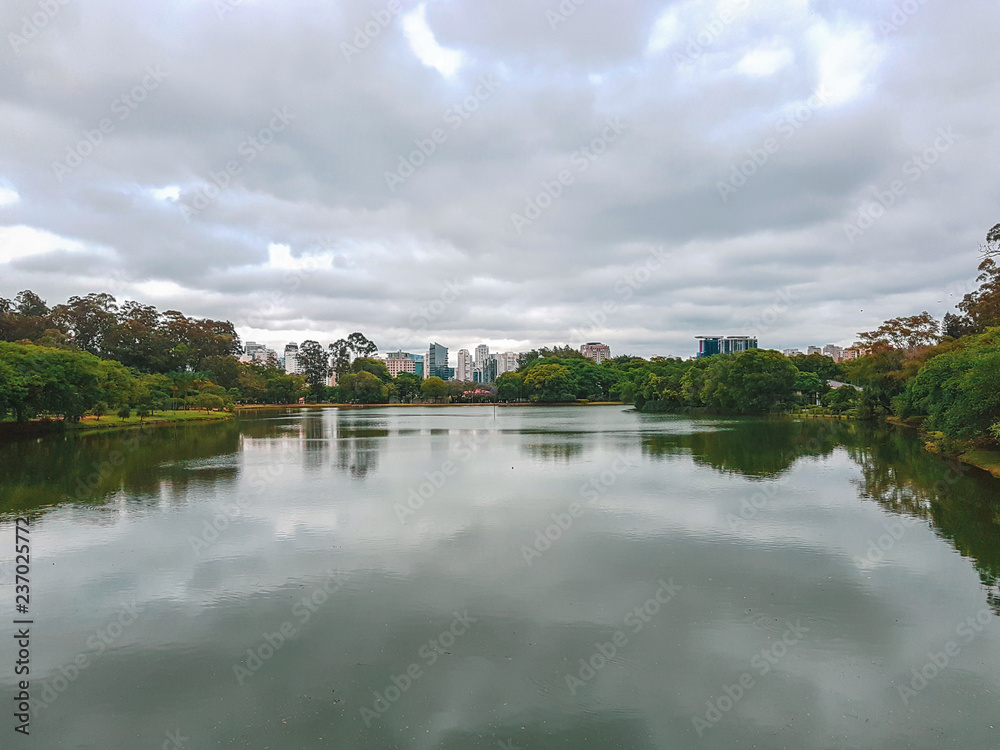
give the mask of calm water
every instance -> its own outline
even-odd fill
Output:
[[[109,437],[49,438],[0,445],[0,557],[13,561],[13,514],[32,516],[32,695],[36,705],[29,739],[13,736],[13,639],[0,638],[3,747],[106,749],[162,748],[629,748],[1000,748],[1000,482],[969,468],[962,476],[907,436],[856,425],[785,421],[694,420],[634,413],[620,407],[500,409],[486,407],[267,412],[266,418]],[[4,633],[9,633],[14,588],[8,564],[1,569]]]

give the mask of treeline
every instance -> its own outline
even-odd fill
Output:
[[[155,307],[131,301],[119,305],[113,295],[92,293],[82,297],[72,297],[65,303],[50,308],[34,291],[23,290],[12,300],[0,297],[0,341],[30,343],[86,352],[106,360],[113,360],[140,372],[163,373],[202,369],[207,358],[241,354],[242,348],[234,326],[228,321],[189,318],[174,309],[161,313]]]
[[[894,415],[938,432],[946,439],[994,448],[1000,441],[1000,271],[994,259],[1000,256],[1000,227],[999,223],[988,232],[978,275],[979,288],[967,294],[957,305],[958,313],[948,313],[939,325],[928,313],[886,321],[875,331],[859,334],[869,354],[846,364],[848,380],[863,387],[859,415],[870,418]]]

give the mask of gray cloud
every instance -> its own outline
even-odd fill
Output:
[[[349,60],[343,49],[389,2],[235,2],[221,17],[210,0],[163,4],[117,0],[69,0],[29,39],[21,32],[41,5],[30,0],[10,0],[0,12],[0,183],[16,190],[20,200],[0,204],[0,295],[30,287],[51,300],[100,290],[193,314],[230,318],[245,337],[276,343],[308,334],[326,341],[362,329],[383,347],[423,348],[431,338],[457,348],[485,341],[525,347],[600,337],[617,352],[690,354],[698,333],[739,333],[761,316],[782,289],[795,290],[794,307],[760,332],[762,346],[844,343],[887,317],[928,309],[940,316],[956,301],[955,290],[974,276],[977,241],[997,219],[995,54],[989,33],[1000,19],[995,3],[922,4],[914,14],[894,17],[894,3],[775,2],[585,2],[553,28],[547,15],[560,3],[427,2],[425,18],[440,47],[462,53],[460,68],[448,78],[416,57],[402,19],[418,5],[408,1]],[[907,191],[864,232],[850,239],[843,228],[897,179]],[[657,246],[670,259],[625,300],[615,288]],[[451,282],[463,291],[426,330],[415,329],[411,317]],[[512,221],[562,173],[573,177],[520,233]],[[911,160],[933,146],[939,128],[953,128],[955,142],[914,179]],[[768,158],[723,201],[719,186],[764,148]],[[49,239],[13,248],[4,227],[28,227]],[[620,118],[625,131],[588,158],[609,118]],[[598,328],[592,317],[607,298],[617,307]],[[387,184],[403,159],[414,169],[399,185]],[[60,177],[52,163],[89,153]],[[267,134],[277,110],[290,114],[285,127]],[[824,106],[802,109],[818,90],[830,95]],[[97,145],[80,144],[107,123]],[[208,196],[201,211],[183,210]]]

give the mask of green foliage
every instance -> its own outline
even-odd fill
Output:
[[[574,395],[570,389],[570,369],[562,364],[551,363],[541,364],[544,360],[539,360],[524,373],[523,388],[531,401],[556,402],[574,401]]]
[[[906,389],[893,403],[899,416],[927,415],[927,426],[953,438],[993,440],[992,426],[1000,419],[1000,328],[992,328],[986,334],[963,337],[955,348],[929,360],[906,385]]]
[[[844,376],[844,368],[842,364],[834,361],[831,357],[820,354],[814,354],[804,355],[800,354],[792,357],[792,362],[799,371],[815,373],[823,380],[842,380]]]
[[[366,370],[355,372],[349,373],[338,380],[338,385],[340,396],[345,402],[365,404],[387,403],[390,395],[390,388],[376,375]]]
[[[122,406],[117,412],[117,416],[124,422],[125,420],[130,418],[132,414],[132,409],[128,406]]]
[[[497,379],[495,384],[496,388],[496,399],[502,402],[518,402],[524,398],[523,385],[523,377],[520,373],[512,372],[507,372],[500,375]]]
[[[821,401],[822,405],[830,409],[835,413],[839,414],[843,413],[857,405],[860,399],[860,394],[855,387],[847,384],[836,389],[829,391],[823,395]]]
[[[423,380],[421,384],[421,393],[425,398],[436,399],[440,399],[446,397],[449,393],[448,384],[439,377],[433,376]]]
[[[421,388],[421,378],[414,373],[404,372],[400,372],[394,380],[394,384],[397,396],[402,403],[410,403],[420,394]]]
[[[373,374],[384,383],[390,383],[392,378],[384,361],[377,359],[365,357],[359,357],[350,365],[350,372],[353,373],[367,372]]]

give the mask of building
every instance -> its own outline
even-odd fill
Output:
[[[471,381],[473,377],[474,362],[472,357],[467,349],[460,349],[457,355],[456,372],[456,379],[463,382]]]
[[[732,354],[758,348],[758,341],[756,337],[746,336],[698,336],[699,344],[698,359],[719,354]]]
[[[385,357],[384,361],[391,377],[395,378],[402,372],[406,372],[416,374],[416,361],[407,357]]]
[[[497,355],[497,376],[509,372],[514,372],[518,370],[520,359],[520,355],[514,352],[504,352]]]
[[[239,359],[244,362],[250,362],[263,365],[277,366],[278,362],[277,353],[273,350],[266,347],[265,345],[250,341],[248,341],[245,348],[245,355]]]
[[[414,361],[414,368],[413,372],[417,375],[422,378],[424,377],[424,363],[425,359],[424,355],[416,355],[398,350],[400,351],[389,352],[385,355],[387,359],[410,359]]]
[[[803,353],[797,349],[791,348],[789,349],[784,349],[782,352],[784,356],[789,357],[799,356]]]
[[[581,346],[580,351],[584,356],[593,360],[598,364],[606,360],[611,359],[611,351],[608,345],[598,342],[590,342]]]
[[[844,358],[844,349],[831,343],[823,348],[823,354],[832,358],[836,362],[841,362]]]
[[[476,369],[481,369],[486,361],[488,360],[490,354],[488,345],[482,344],[477,346],[475,350],[474,363]]]
[[[298,361],[298,345],[295,343],[287,343],[284,349],[283,356],[285,374],[302,374]]]
[[[844,360],[851,360],[856,359],[866,354],[867,353],[860,348],[852,347],[844,350]]]
[[[821,347],[815,346],[807,346],[807,355],[823,355],[823,351]]]
[[[431,343],[428,352],[425,362],[425,377],[438,377],[444,380],[449,380],[453,377],[454,372],[449,366],[449,361],[448,348],[437,343]]]

